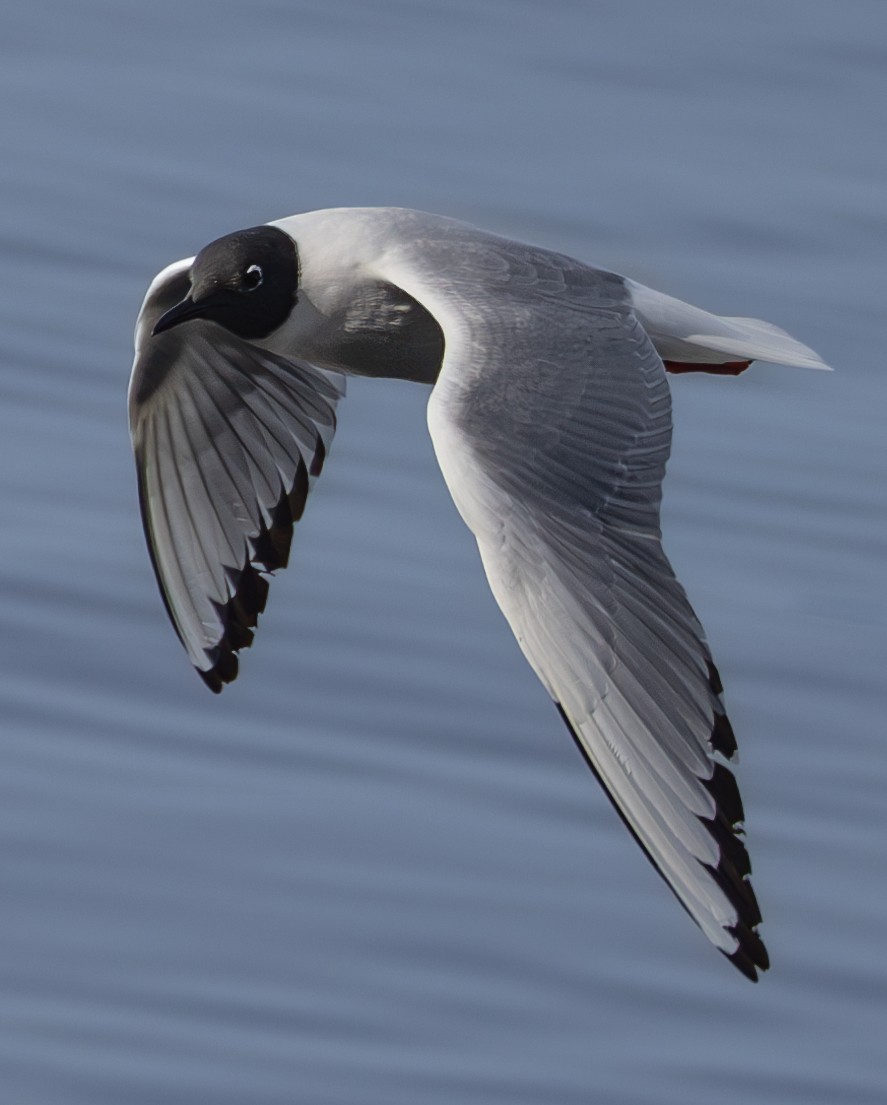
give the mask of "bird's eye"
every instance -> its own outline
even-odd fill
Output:
[[[255,264],[251,264],[247,269],[242,279],[242,286],[245,291],[252,291],[259,287],[263,281],[263,273],[261,267]]]

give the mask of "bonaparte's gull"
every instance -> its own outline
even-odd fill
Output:
[[[362,208],[310,212],[228,235],[161,271],[149,288],[138,319],[129,406],[143,520],[153,565],[170,618],[197,671],[214,692],[237,676],[237,651],[249,645],[268,593],[268,573],[287,564],[292,532],[328,451],[346,374],[400,378],[433,385],[427,417],[436,454],[455,503],[476,538],[488,582],[525,655],[560,712],[579,749],[638,843],[707,937],[751,980],[768,965],[742,830],[743,810],[732,769],[736,745],[705,636],[661,547],[660,498],[672,427],[667,370],[739,373],[754,359],[824,369],[816,353],[767,322],[714,316],[615,274],[451,220],[408,210]]]

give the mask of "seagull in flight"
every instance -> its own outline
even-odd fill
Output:
[[[752,981],[769,966],[743,833],[744,811],[733,772],[737,746],[706,637],[661,546],[660,501],[672,430],[668,372],[741,373],[754,360],[813,368],[827,368],[815,353],[776,327],[756,319],[720,317],[569,256],[488,233],[453,219],[397,208],[348,208],[303,213],[226,235],[160,272],[149,287],[137,321],[129,410],[142,518],[153,567],[169,617],[197,672],[214,693],[237,676],[239,651],[249,646],[275,570],[287,566],[293,528],[328,454],[347,375],[400,378],[430,386],[428,424],[439,464],[456,506],[475,537],[489,585],[532,669],[552,699],[579,750],[638,844],[708,939]]]

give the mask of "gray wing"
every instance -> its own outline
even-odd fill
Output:
[[[335,428],[335,408],[345,389],[342,377],[260,349],[210,322],[198,320],[152,337],[151,329],[162,313],[188,293],[190,260],[165,269],[149,288],[136,328],[136,353],[129,393],[130,427],[136,462],[142,519],[153,566],[169,616],[198,673],[215,693],[235,678],[238,670],[237,650],[248,646],[268,592],[267,574],[287,564],[294,522],[301,517],[312,478],[319,474]]]
[[[626,301],[620,302],[611,279],[602,275],[600,285],[532,297],[532,265],[524,258],[500,306],[476,311],[451,347],[429,407],[429,423],[439,461],[459,510],[475,534],[490,585],[525,655],[557,705],[579,749],[639,844],[704,933],[752,980],[769,962],[755,928],[762,919],[748,877],[751,865],[742,838],[743,808],[730,766],[737,748],[721,697],[722,687],[701,627],[661,547],[659,521],[661,486],[672,437],[670,398],[663,363]],[[458,327],[455,317],[449,325],[443,307],[445,336]]]

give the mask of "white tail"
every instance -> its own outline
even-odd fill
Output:
[[[637,317],[649,335],[663,360],[687,363],[724,363],[739,360],[761,360],[773,363],[824,370],[831,370],[814,351],[774,325],[757,319],[717,316],[630,280],[626,280]]]

